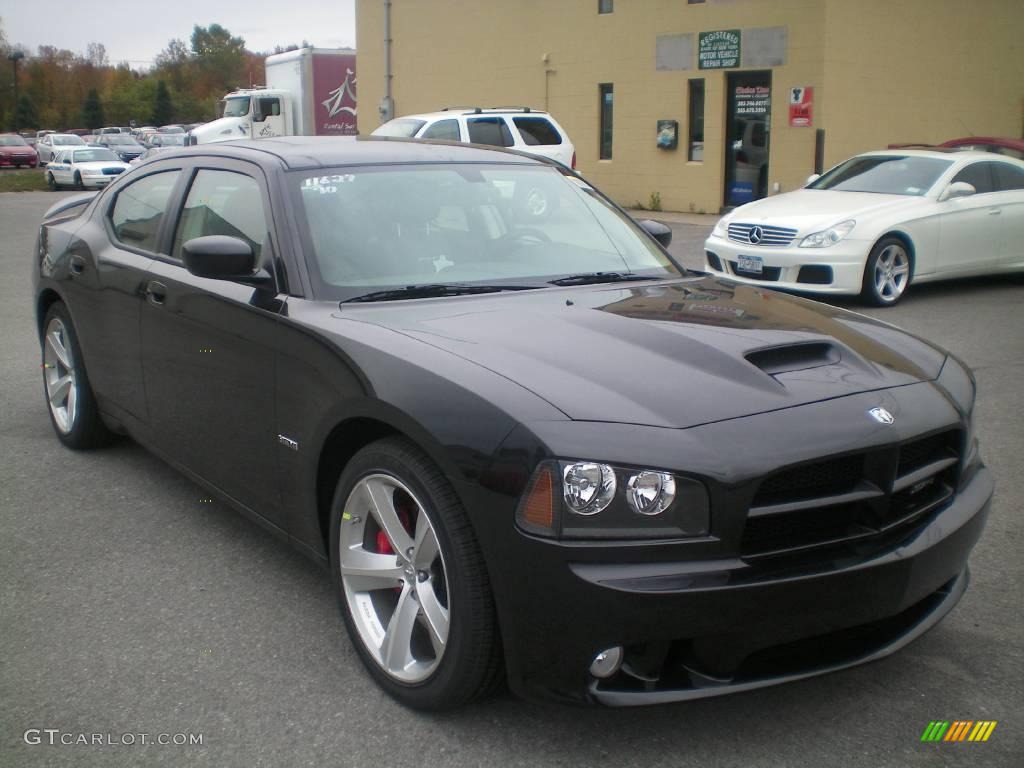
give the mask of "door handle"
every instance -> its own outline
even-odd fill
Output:
[[[85,265],[85,260],[80,256],[71,256],[69,270],[74,275],[80,275],[83,273]]]
[[[149,302],[155,305],[162,305],[166,297],[166,286],[158,281],[149,281],[145,288],[145,294]]]

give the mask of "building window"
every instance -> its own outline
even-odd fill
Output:
[[[703,161],[704,147],[704,107],[705,83],[704,79],[690,79],[688,85],[688,102],[689,106],[688,121],[688,161]]]
[[[612,157],[613,115],[613,84],[605,83],[599,85],[600,93],[600,159],[609,161]]]
[[[614,4],[613,0],[598,0],[598,14],[609,14],[613,12],[614,8]]]

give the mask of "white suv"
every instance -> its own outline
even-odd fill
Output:
[[[535,111],[528,107],[496,108],[490,109],[449,107],[437,112],[405,116],[393,119],[375,129],[372,135],[457,141],[510,148],[554,159],[574,169],[576,161],[574,147],[568,136],[555,119],[545,112]]]
[[[548,113],[535,111],[528,107],[491,108],[469,107],[450,107],[438,112],[411,115],[393,119],[375,129],[371,135],[381,136],[455,141],[509,148],[553,159],[575,170],[576,158],[574,146],[561,126]],[[530,187],[518,190],[507,189],[506,194],[515,200],[523,212],[531,217],[542,218],[551,213],[554,206],[542,189]]]

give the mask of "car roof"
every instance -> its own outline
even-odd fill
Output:
[[[857,156],[870,156],[927,157],[946,160],[957,160],[980,159],[991,160],[995,157],[1001,157],[989,152],[978,150],[966,150],[953,147],[942,147],[938,148],[920,149],[913,148],[880,150],[862,153]]]
[[[551,117],[548,112],[527,107],[501,107],[485,108],[470,106],[452,106],[439,111],[398,116],[394,119],[419,119],[428,120],[461,116],[493,115],[536,116]]]
[[[247,160],[262,164],[271,158],[277,158],[290,170],[312,169],[351,165],[379,165],[411,163],[494,163],[532,165],[552,164],[551,160],[515,151],[456,142],[369,136],[347,137],[327,137],[288,136],[254,140],[250,139],[211,143],[172,150],[161,155],[161,159],[189,155],[212,155]]]

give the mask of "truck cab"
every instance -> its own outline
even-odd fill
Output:
[[[237,89],[225,96],[222,116],[218,119],[195,128],[191,131],[192,143],[205,143],[245,138],[266,138],[294,134],[292,100],[288,92],[264,88]]]

